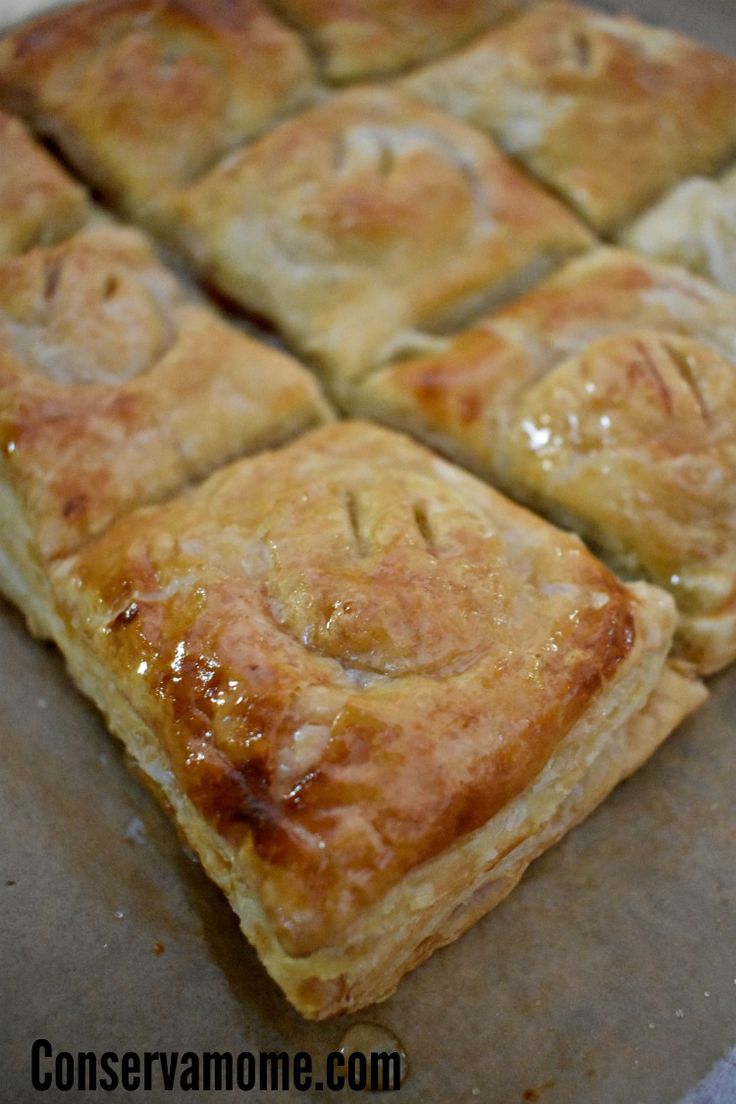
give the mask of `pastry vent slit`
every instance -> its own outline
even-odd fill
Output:
[[[110,300],[117,294],[120,285],[118,277],[111,273],[106,278],[103,287],[102,295],[104,300]]]
[[[673,405],[671,392],[645,342],[639,341],[635,344],[642,364],[646,369],[651,379],[658,391],[665,409],[670,417],[673,413]]]
[[[429,553],[432,557],[437,558],[438,553],[437,548],[436,537],[428,514],[427,505],[423,502],[416,502],[413,507],[413,514],[417,529],[421,536]]]
[[[392,172],[396,162],[394,151],[389,143],[379,139],[378,171],[381,176],[386,177]]]
[[[347,516],[354,543],[355,550],[359,556],[363,557],[369,554],[370,548],[362,527],[361,522],[360,510],[358,500],[353,491],[347,491],[345,498],[345,504]]]
[[[686,354],[670,343],[665,343],[664,348],[673,366],[693,397],[703,419],[708,424],[711,420],[711,411],[700,388],[691,364]]]
[[[339,173],[345,163],[347,152],[344,137],[340,134],[336,134],[333,144],[332,169],[334,173]]]
[[[43,295],[46,302],[50,302],[54,297],[59,285],[61,274],[62,265],[58,260],[54,259],[48,262],[45,267]]]
[[[590,37],[582,30],[578,30],[573,37],[573,49],[575,61],[578,68],[582,71],[588,71],[591,69],[593,54],[593,49]]]

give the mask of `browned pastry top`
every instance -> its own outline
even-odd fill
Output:
[[[273,320],[298,347],[328,371],[337,386],[386,354],[388,347],[413,346],[415,326],[441,327],[456,324],[482,305],[505,299],[537,280],[552,267],[591,244],[591,236],[566,208],[523,175],[487,138],[459,121],[389,89],[365,88],[342,92],[225,159],[217,168],[179,196],[170,212],[171,230],[214,282],[242,305]]]
[[[254,855],[261,897],[284,948],[297,955],[325,945],[407,872],[482,824],[532,783],[552,753],[636,646],[636,599],[573,536],[565,535],[403,437],[361,423],[340,423],[312,433],[285,449],[239,463],[175,503],[128,515],[64,569],[80,628],[139,714],[159,732],[183,788],[222,834]]]
[[[440,351],[394,363],[364,381],[347,403],[352,410],[424,435],[528,503],[583,534],[608,553],[629,577],[642,575],[673,591],[681,609],[682,646],[703,671],[716,670],[735,656],[736,643],[736,297],[683,270],[617,250],[603,248],[577,260],[516,302],[446,342]]]
[[[551,0],[499,29],[489,31],[460,52],[420,70],[402,81],[404,89],[488,130],[504,148],[571,203],[600,231],[609,232],[631,217],[686,174],[716,171],[736,150],[736,61],[711,51],[670,30],[648,26],[630,18],[617,17],[557,0]]]
[[[324,419],[327,413],[314,378],[292,359],[228,325],[212,310],[189,299],[138,232],[117,228],[94,228],[63,243],[0,263],[0,462],[3,474],[20,495],[43,558],[67,553],[129,507],[159,499],[242,453],[274,444]]]
[[[48,13],[0,40],[0,98],[57,140],[70,160],[112,200],[138,215],[155,205],[160,191],[193,179],[229,149],[311,98],[316,88],[311,62],[301,40],[272,16],[258,0],[99,0]]]

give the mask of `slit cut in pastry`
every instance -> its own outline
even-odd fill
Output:
[[[0,40],[0,100],[31,121],[35,128],[55,141],[69,160],[107,199],[134,217],[155,222],[156,203],[162,191],[193,180],[227,151],[313,99],[317,90],[313,66],[300,38],[282,24],[257,0],[92,0],[43,15]]]
[[[460,52],[413,73],[401,82],[402,89],[488,131],[505,149],[566,200],[601,233],[612,233],[688,174],[717,172],[736,152],[736,61],[708,50],[674,32],[562,2],[543,3],[500,29],[486,33]]]
[[[574,262],[531,293],[467,331],[445,341],[444,350],[390,364],[358,385],[346,402],[351,411],[408,430],[499,485],[503,490],[585,536],[627,577],[643,576],[673,592],[680,610],[678,649],[703,672],[714,672],[736,656],[736,298],[688,272],[614,250],[602,249]]]
[[[85,190],[70,178],[59,164],[34,140],[20,120],[0,111],[0,259],[21,253],[37,244],[52,244],[72,234],[86,222],[90,212]]]
[[[691,178],[684,182],[622,233],[620,241],[629,248],[660,260],[680,264],[711,279],[726,290],[736,293],[736,166],[732,168],[719,179]]]
[[[458,324],[481,308],[519,293],[568,257],[591,246],[591,235],[567,210],[518,171],[486,137],[446,115],[392,91],[373,88],[343,92],[227,158],[205,178],[173,199],[169,213],[172,233],[204,273],[218,288],[244,307],[270,319],[299,350],[321,367],[338,394],[345,381],[388,355],[388,348],[416,348],[417,325],[433,330]]]
[[[210,875],[223,888],[269,972],[304,1015],[320,1018],[346,1012],[387,996],[404,973],[461,932],[509,891],[531,860],[592,809],[622,777],[634,770],[705,694],[703,686],[666,660],[676,617],[671,596],[645,583],[621,584],[583,545],[402,436],[361,423],[335,423],[281,450],[236,463],[172,502],[131,512],[51,573],[60,612],[55,634],[78,684],[93,698],[170,809]]]
[[[402,0],[396,4],[385,0],[270,0],[271,6],[307,36],[310,43],[319,56],[327,79],[336,83],[344,83],[395,72],[450,51],[480,31],[518,13],[529,4],[530,0],[424,0]]]
[[[0,586],[23,607],[37,630],[44,630],[29,590],[44,588],[44,568],[52,559],[69,553],[131,507],[161,499],[239,455],[279,443],[330,416],[315,379],[293,359],[246,336],[205,307],[188,299],[172,275],[156,260],[146,240],[132,229],[91,229],[59,245],[0,262]]]

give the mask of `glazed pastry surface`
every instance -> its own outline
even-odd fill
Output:
[[[72,180],[17,119],[0,110],[0,259],[18,254],[38,244],[51,244],[75,232],[87,219],[89,212],[85,190]]]
[[[671,31],[561,2],[541,3],[526,15],[473,41],[467,48],[404,79],[403,89],[485,129],[510,153],[570,203],[603,234],[611,233],[687,175],[716,172],[736,153],[736,116],[732,107],[736,93],[736,61],[712,52]]]
[[[590,235],[564,207],[522,175],[483,135],[447,116],[395,92],[374,88],[343,92],[236,153],[173,202],[170,214],[171,231],[211,281],[239,304],[270,319],[302,353],[319,365],[336,388],[392,351],[415,347],[417,325],[435,329],[457,324],[484,305],[503,300],[540,279],[552,267],[591,244]]]
[[[656,587],[618,582],[581,544],[399,434],[345,421],[313,432],[284,449],[239,462],[174,501],[130,513],[51,573],[59,617],[55,635],[80,686],[96,701],[234,908],[267,969],[297,1008],[314,1019],[351,1011],[389,995],[403,974],[487,912],[511,890],[528,865],[645,760],[706,692],[687,670],[666,661],[676,620],[672,599]]]
[[[447,340],[444,350],[390,365],[356,388],[350,406],[356,411],[413,431],[563,524],[583,533],[630,577],[642,574],[674,592],[681,610],[681,648],[706,672],[720,668],[736,656],[736,408],[733,397],[736,368],[736,298],[685,271],[614,250],[601,250],[572,263],[534,291],[476,327]]]
[[[202,814],[252,862],[256,887],[284,950],[299,957],[342,938],[352,923],[407,873],[482,825],[531,784],[562,740],[627,667],[648,634],[644,600],[618,582],[573,536],[565,535],[400,436],[366,425],[342,423],[311,434],[292,446],[227,468],[199,490],[164,507],[131,514],[64,568],[77,626],[140,716],[159,734],[180,784]],[[668,606],[660,602],[656,648],[659,652],[672,625]],[[639,654],[640,678],[652,677]]]

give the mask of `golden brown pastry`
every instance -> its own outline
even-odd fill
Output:
[[[700,177],[688,179],[622,233],[621,242],[630,248],[662,260],[681,264],[711,279],[729,291],[736,292],[736,166],[717,180]]]
[[[57,636],[80,687],[94,698],[171,810],[211,876],[222,886],[270,973],[302,1013],[319,1018],[351,1010],[388,995],[404,972],[460,933],[511,889],[531,859],[587,813],[621,778],[634,769],[705,695],[702,686],[665,661],[675,620],[672,598],[647,584],[622,585],[582,545],[401,436],[368,425],[341,423],[313,432],[287,448],[237,463],[171,503],[133,512],[53,571],[62,614]]]
[[[341,83],[394,72],[449,51],[483,29],[521,11],[531,0],[435,0],[270,0],[271,6],[305,34],[320,57],[327,77],[332,81]]]
[[[685,271],[612,250],[601,250],[571,264],[527,296],[468,331],[446,340],[443,350],[390,365],[358,386],[347,403],[353,411],[411,430],[558,521],[584,534],[630,577],[644,575],[674,593],[680,608],[679,648],[704,672],[714,671],[736,658],[736,298]]]
[[[212,311],[187,299],[171,275],[155,260],[145,240],[132,230],[96,229],[53,247],[0,263],[0,587],[22,607],[39,632],[44,629],[45,569],[49,561],[73,550],[121,513],[138,504],[159,500],[238,455],[280,442],[327,416],[315,381],[296,362],[228,325]]]
[[[315,92],[313,66],[299,37],[281,24],[256,0],[94,0],[47,14],[0,40],[0,99],[33,122],[34,126],[57,141],[69,160],[111,201],[136,217],[153,219],[161,191],[196,178],[228,150],[310,100]]]
[[[346,380],[390,355],[428,341],[414,327],[436,329],[458,324],[484,305],[500,301],[541,278],[551,267],[591,244],[589,233],[565,208],[522,175],[483,135],[439,112],[388,90],[362,89],[342,93],[228,157],[202,181],[182,193],[170,211],[171,231],[209,279],[236,302],[274,322],[301,352],[321,367],[338,392]]]
[[[83,188],[74,182],[44,149],[34,140],[20,121],[0,111],[0,258],[20,253],[37,244],[51,244],[75,232],[87,219],[89,212],[86,194]]]
[[[736,151],[736,62],[706,49],[671,31],[561,2],[550,2],[473,42],[469,47],[404,79],[403,89],[487,130],[510,153],[571,204],[601,232],[614,231],[687,174],[716,172]]]

